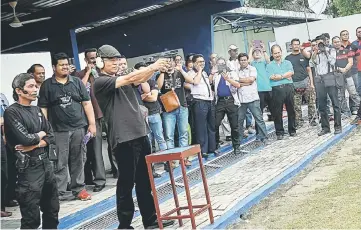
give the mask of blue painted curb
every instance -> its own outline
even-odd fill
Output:
[[[67,229],[76,227],[84,222],[89,221],[106,212],[112,209],[116,206],[116,198],[114,194],[113,196],[94,204],[88,207],[66,216],[60,219],[58,227],[61,229]],[[232,144],[228,144],[223,146],[219,149],[221,153],[216,157],[214,155],[210,155],[207,159],[204,159],[204,164],[208,161],[212,160],[221,156],[232,149]],[[169,181],[169,175],[167,174],[160,178],[156,178],[155,181],[156,186],[157,186],[166,182]],[[253,134],[243,139],[241,144],[245,144],[252,141],[256,139],[256,135]],[[188,170],[196,169],[199,165],[198,160],[196,157],[192,162],[192,166]],[[174,176],[175,178],[181,175],[181,171],[179,167],[174,170]],[[273,132],[274,128],[273,124],[268,126],[267,127],[267,132]],[[166,197],[162,199],[162,203],[169,198],[171,197]],[[222,170],[216,170],[211,176],[221,171]],[[135,195],[135,191],[133,188],[133,198]],[[135,217],[139,215],[136,211]],[[221,169],[223,170],[229,167],[226,167]],[[190,185],[193,186],[197,183]]]
[[[217,219],[216,219],[214,223],[206,226],[202,229],[225,229],[231,224],[237,221],[242,213],[244,213],[259,202],[268,195],[275,190],[282,184],[286,182],[296,175],[308,165],[317,157],[322,155],[327,152],[325,151],[337,143],[343,138],[349,134],[352,130],[357,127],[354,125],[350,125],[345,128],[341,134],[336,135],[315,149],[306,156],[301,160],[292,166],[263,186],[239,202],[232,208]]]

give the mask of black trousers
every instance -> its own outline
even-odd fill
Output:
[[[260,106],[262,114],[263,116],[263,114],[264,109],[267,105],[269,110],[270,110],[271,116],[273,115],[272,110],[273,107],[272,102],[272,91],[264,91],[262,92],[258,92],[260,99]],[[259,132],[259,127],[255,123],[256,132],[257,136]]]
[[[327,94],[331,100],[334,112],[334,127],[337,128],[341,128],[341,114],[340,103],[338,99],[338,90],[336,86],[330,87],[325,87],[323,83],[321,82],[316,82],[316,88],[319,106],[319,111],[321,119],[321,124],[322,130],[330,131],[329,116],[327,110]]]
[[[284,135],[283,118],[282,120],[283,112],[283,106],[285,103],[288,116],[288,132],[291,133],[296,133],[295,123],[295,119],[294,98],[293,100],[294,93],[294,89],[293,84],[283,84],[285,85],[276,86],[272,87],[273,103],[273,107],[271,111],[273,112],[274,122],[276,133],[277,136]]]
[[[188,110],[188,122],[190,126],[191,130],[191,143],[192,145],[196,144],[196,137],[195,126],[194,109],[194,103],[193,99],[191,100],[187,100]]]
[[[40,225],[40,209],[42,212],[42,229],[56,229],[58,225],[58,215],[60,206],[59,204],[57,184],[51,163],[47,157],[41,160],[37,157],[31,157],[30,160],[29,167],[22,172],[18,172],[18,182],[16,191],[17,199],[19,203],[22,217],[21,220],[21,229],[37,229]]]
[[[102,128],[106,134],[107,136],[107,142],[108,146],[107,148],[109,161],[111,166],[111,172],[114,174],[118,174],[118,168],[115,157],[111,148],[111,145],[109,139],[109,134],[107,124],[103,118],[102,123]]]
[[[211,101],[202,100],[194,99],[194,115],[195,121],[196,143],[200,144],[202,153],[212,153],[216,150],[216,146],[215,115],[215,104]]]
[[[224,119],[225,113],[227,116],[230,124],[231,130],[232,144],[234,148],[238,148],[240,145],[239,137],[238,112],[238,106],[234,104],[234,100],[232,96],[228,99],[224,98],[219,98],[217,102],[215,110],[216,110],[215,114],[216,118],[215,117],[216,133],[216,143],[218,144],[220,143],[220,139],[219,128],[223,119]]]
[[[97,133],[95,137],[90,140],[87,145],[87,159],[84,167],[85,181],[86,184],[90,184],[93,183],[100,186],[105,185],[106,181],[106,176],[104,162],[102,152],[102,124],[100,119],[96,119],[96,129]]]
[[[5,211],[5,205],[6,201],[5,197],[7,185],[8,183],[7,164],[7,155],[5,145],[2,134],[1,137],[1,211]]]
[[[5,204],[8,202],[12,200],[16,200],[16,194],[15,192],[16,186],[17,180],[18,182],[17,174],[16,165],[15,167],[16,158],[14,152],[10,149],[8,145],[5,145],[7,157],[7,170],[8,182],[6,190]]]
[[[118,229],[125,229],[130,228],[134,213],[134,204],[132,196],[132,190],[135,184],[136,193],[139,209],[141,214],[144,227],[148,226],[156,220],[155,210],[153,196],[152,197],[150,182],[145,159],[146,155],[151,154],[151,148],[149,140],[147,136],[133,140],[118,144],[114,152],[119,168],[119,177],[117,183],[116,195],[117,205],[117,212],[119,223]]]

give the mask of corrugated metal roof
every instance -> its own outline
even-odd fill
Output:
[[[16,16],[19,18],[23,17],[42,10],[61,5],[67,3],[74,3],[78,1],[79,0],[19,0],[17,1],[16,12]],[[13,16],[12,9],[8,3],[12,1],[12,0],[6,0],[6,2],[1,4],[1,21],[11,21],[13,20]]]

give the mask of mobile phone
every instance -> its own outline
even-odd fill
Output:
[[[69,63],[70,65],[74,65],[74,58],[69,58]]]
[[[302,45],[302,47],[307,48],[307,47],[311,47],[311,42],[304,42]]]
[[[262,40],[254,40],[253,43],[254,48],[260,48],[258,49],[263,48],[261,46]]]

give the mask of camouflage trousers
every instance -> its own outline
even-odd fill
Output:
[[[294,102],[296,117],[296,124],[300,123],[303,121],[302,116],[302,99],[303,95],[304,95],[308,105],[308,119],[311,120],[313,119],[316,113],[316,106],[315,97],[316,99],[315,90],[313,89],[308,89],[310,88],[306,89],[295,89],[294,98]]]

